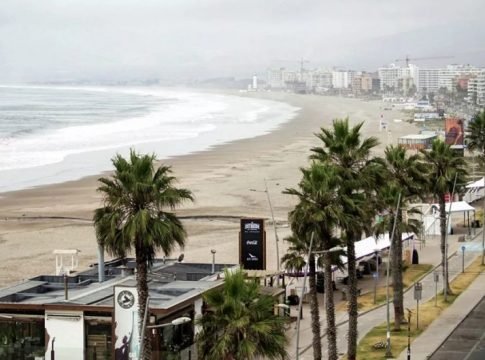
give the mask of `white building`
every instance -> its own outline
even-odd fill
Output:
[[[417,68],[417,72],[415,76],[415,82],[418,92],[423,93],[437,92],[439,88],[439,75],[440,69],[436,68]]]
[[[308,88],[315,92],[322,92],[327,90],[332,87],[332,81],[333,79],[332,72],[327,70],[316,70],[308,72],[307,80],[307,84]]]
[[[258,80],[256,75],[254,75],[252,79],[252,89],[256,91],[258,88]]]
[[[270,88],[276,89],[280,89],[284,88],[283,74],[285,70],[284,68],[275,68],[273,69],[268,69],[267,74],[267,83]]]
[[[352,78],[353,72],[349,71],[332,71],[332,84],[333,88],[338,89],[346,89],[350,87],[352,82]]]
[[[378,74],[380,81],[380,85],[381,91],[385,91],[389,90],[394,91],[402,90],[404,84],[404,88],[408,88],[413,84],[414,73],[416,68],[412,65],[409,67],[402,67],[392,64],[388,67],[382,67],[378,69]]]
[[[475,77],[470,79],[468,83],[468,97],[471,102],[481,106],[485,105],[485,70],[483,70]]]
[[[452,64],[454,65],[449,65],[444,68],[439,69],[439,73],[438,88],[445,88],[449,91],[455,91],[457,83],[457,79],[461,77],[469,75],[472,76],[479,74],[483,69],[479,68],[469,65],[462,65]]]

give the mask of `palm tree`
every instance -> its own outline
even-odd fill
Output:
[[[371,150],[378,145],[378,140],[374,137],[370,137],[363,140],[360,133],[363,123],[358,124],[350,128],[348,118],[342,120],[334,119],[332,129],[321,128],[321,132],[315,135],[323,142],[323,147],[315,147],[310,150],[314,153],[310,157],[323,163],[334,164],[342,181],[339,191],[341,199],[347,199],[343,204],[346,216],[354,221],[348,221],[341,227],[344,229],[347,248],[347,261],[349,297],[348,313],[349,317],[348,348],[348,360],[356,360],[358,329],[357,331],[358,309],[357,298],[358,294],[356,270],[356,258],[354,242],[360,240],[363,232],[367,227],[374,215],[373,211],[369,211],[368,203],[375,194],[376,185],[382,172],[382,164],[375,158],[371,158]]]
[[[98,243],[106,249],[111,255],[125,257],[128,252],[134,250],[136,259],[136,277],[139,308],[139,320],[144,317],[148,293],[147,278],[148,267],[152,262],[158,250],[162,250],[164,254],[169,255],[176,246],[184,247],[186,234],[182,224],[175,214],[164,209],[173,210],[186,200],[192,201],[193,197],[189,190],[174,187],[175,177],[171,176],[171,167],[163,166],[155,169],[155,155],[139,155],[132,149],[128,160],[118,154],[112,160],[115,170],[111,178],[100,177],[98,190],[102,195],[104,203],[102,207],[95,210],[93,219]],[[151,353],[150,340],[147,333],[141,351],[141,359],[151,359]],[[139,324],[141,333],[142,320]]]
[[[424,194],[427,181],[426,175],[427,171],[426,165],[422,162],[417,154],[408,156],[405,148],[401,146],[391,146],[385,148],[385,158],[387,176],[388,180],[385,186],[378,191],[378,195],[389,213],[389,221],[386,225],[390,235],[393,239],[391,258],[391,265],[393,280],[393,292],[394,314],[395,320],[394,324],[395,330],[400,330],[400,326],[404,318],[403,289],[403,282],[402,275],[403,267],[402,232],[407,230],[418,231],[419,227],[413,220],[408,224],[403,224],[402,208],[407,206],[411,200],[420,197]],[[401,194],[401,206],[395,215],[395,208],[399,194]],[[393,238],[391,235],[393,220],[396,216],[396,230]]]
[[[264,357],[270,359],[287,359],[288,355],[285,349],[287,341],[285,330],[286,318],[274,314],[275,302],[273,297],[261,294],[259,284],[253,281],[246,281],[243,271],[239,270],[232,273],[226,269],[223,287],[204,293],[203,298],[207,306],[207,311],[197,321],[197,325],[201,326],[201,332],[197,335],[198,358],[202,360],[220,359],[225,360],[249,360]]]
[[[480,154],[481,161],[485,161],[485,110],[483,110],[476,114],[470,123],[468,127],[469,134],[468,137],[468,142],[467,146],[469,151],[478,151]]]
[[[290,243],[289,252],[282,259],[287,269],[294,269],[301,270],[306,263],[303,256],[310,253],[308,261],[309,271],[310,302],[312,319],[313,347],[314,359],[321,359],[321,345],[319,311],[316,287],[315,253],[321,251],[324,255],[318,258],[319,266],[324,266],[324,276],[326,308],[328,350],[328,359],[337,360],[338,356],[336,341],[337,334],[335,322],[335,312],[333,296],[332,273],[332,264],[338,264],[338,258],[332,257],[328,250],[340,243],[333,235],[336,225],[344,221],[343,210],[338,192],[341,181],[334,167],[326,164],[313,163],[309,169],[301,169],[303,176],[299,184],[299,189],[286,189],[284,193],[297,196],[299,201],[294,210],[290,212],[289,219],[294,236],[289,238]],[[315,246],[309,250],[309,239],[313,235]]]
[[[443,285],[448,290],[447,293],[452,294],[449,285],[447,260],[446,241],[447,223],[445,197],[447,193],[452,193],[456,184],[458,187],[457,189],[465,183],[467,173],[465,167],[466,164],[464,158],[453,151],[450,146],[441,140],[437,139],[433,141],[431,151],[420,150],[424,157],[425,162],[428,167],[428,175],[430,179],[429,184],[429,190],[438,200],[440,216],[440,226],[441,240],[440,244],[442,259]],[[445,294],[445,302],[446,300],[446,292]]]

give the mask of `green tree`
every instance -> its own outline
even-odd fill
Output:
[[[424,157],[425,162],[428,167],[429,185],[429,192],[433,194],[438,201],[440,216],[440,226],[441,240],[440,244],[442,259],[443,284],[448,290],[447,294],[452,294],[449,285],[446,244],[447,221],[446,214],[446,207],[445,198],[446,194],[451,194],[456,180],[456,194],[465,183],[467,174],[465,161],[463,157],[453,151],[444,141],[438,139],[433,141],[431,150],[420,150]]]
[[[361,240],[362,234],[376,214],[370,209],[369,203],[375,195],[377,186],[382,169],[382,162],[371,156],[371,150],[378,145],[378,140],[374,137],[363,139],[360,132],[363,123],[350,127],[348,118],[334,120],[331,129],[321,128],[321,132],[315,135],[322,141],[323,146],[312,148],[311,158],[321,162],[335,165],[341,180],[339,191],[340,200],[344,207],[344,212],[348,220],[342,224],[345,235],[347,250],[347,268],[348,272],[349,300],[348,312],[349,318],[348,347],[348,360],[356,360],[358,330],[357,326],[358,318],[358,304],[357,299],[358,293],[356,267],[355,241]]]
[[[329,250],[341,242],[334,237],[335,226],[344,221],[342,202],[337,190],[341,184],[341,180],[332,166],[328,164],[313,163],[310,168],[301,170],[303,175],[298,189],[288,189],[284,192],[298,197],[299,202],[293,211],[288,214],[292,230],[295,235],[287,239],[290,243],[289,251],[282,259],[287,269],[301,270],[306,264],[304,257],[308,255],[311,238],[313,235],[313,245],[309,260],[309,276],[310,302],[312,319],[313,347],[314,359],[321,359],[321,344],[319,310],[316,287],[315,253],[323,252],[323,256],[318,257],[318,265],[324,268],[324,288],[326,304],[326,309],[328,356],[329,360],[337,360],[338,356],[336,340],[337,332],[335,321],[335,311],[333,295],[332,270],[332,264],[339,264],[338,256],[332,256]]]
[[[136,277],[139,306],[139,319],[144,317],[148,293],[147,272],[158,250],[162,250],[164,254],[169,255],[176,246],[183,247],[185,243],[186,233],[182,224],[173,212],[166,211],[166,209],[173,210],[185,201],[193,201],[190,190],[175,188],[174,183],[177,179],[171,175],[171,167],[162,166],[155,169],[155,155],[141,155],[131,150],[128,160],[117,154],[112,160],[115,170],[111,178],[100,177],[98,191],[103,195],[103,206],[95,210],[93,219],[98,243],[104,247],[111,255],[125,257],[128,252],[134,250],[136,259]],[[141,351],[141,359],[151,359],[150,335],[146,334]],[[140,320],[140,335],[142,324]]]
[[[394,326],[398,331],[404,318],[403,292],[404,288],[402,275],[403,269],[403,262],[402,235],[403,231],[415,231],[419,233],[419,225],[413,221],[408,224],[403,224],[403,216],[402,209],[407,208],[411,201],[422,196],[426,192],[427,180],[427,167],[421,160],[418,154],[408,156],[406,149],[401,146],[391,146],[386,147],[384,157],[388,181],[378,192],[378,196],[383,203],[389,215],[389,221],[385,223],[388,231],[391,236],[395,216],[396,218],[396,228],[391,247],[391,265],[393,281],[393,291],[394,315],[395,319]],[[396,214],[395,210],[399,195],[401,195],[401,205]],[[381,228],[383,223],[380,224]]]
[[[483,110],[476,114],[468,126],[468,130],[469,134],[467,137],[468,140],[467,145],[469,151],[477,151],[482,162],[485,162],[485,110]]]
[[[197,325],[201,326],[201,332],[197,335],[198,357],[202,360],[220,359],[225,360],[249,360],[261,357],[272,359],[287,359],[288,355],[285,349],[287,342],[285,331],[286,318],[275,314],[275,299],[270,296],[261,294],[259,284],[253,281],[246,281],[244,272],[240,270],[232,273],[226,269],[223,287],[208,292],[203,295],[208,310],[197,321]]]

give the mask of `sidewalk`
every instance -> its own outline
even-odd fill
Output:
[[[425,360],[437,349],[441,346],[441,345],[468,314],[482,299],[485,294],[485,275],[479,275],[469,287],[455,300],[453,304],[449,307],[416,339],[411,344],[411,355],[413,360]],[[403,350],[398,359],[403,360],[407,359],[407,350]]]
[[[313,358],[312,349],[312,339],[310,310],[308,304],[303,304],[303,311],[304,316],[300,325],[300,337],[299,352],[301,360],[308,360]],[[378,308],[359,314],[358,326],[359,336],[359,341],[373,328],[386,320],[386,306],[380,306]],[[419,250],[420,256],[420,263],[425,263],[437,265],[441,262],[441,254],[439,248],[439,236],[428,240],[426,246]],[[336,312],[337,332],[337,345],[339,354],[345,354],[347,350],[347,341],[346,336],[348,331],[347,316],[347,312]],[[429,300],[435,295],[435,285],[432,272],[425,277],[420,281],[423,285],[422,302]],[[461,271],[462,263],[462,256],[452,256],[449,260],[449,267],[450,281]],[[320,314],[322,334],[322,353],[326,356],[327,347],[325,334],[326,322],[324,306],[320,306]],[[290,340],[288,351],[293,360],[296,356],[296,326],[292,326],[288,333]],[[452,255],[460,248],[463,243],[457,243],[458,235],[453,235],[449,237],[449,254]],[[414,307],[416,303],[413,297],[413,291],[408,290],[404,296],[404,307]],[[465,253],[465,266],[471,263],[479,253],[470,251]],[[475,235],[474,240],[466,242],[466,244],[472,244],[479,243],[481,246],[481,232]],[[440,281],[438,284],[438,292],[442,290],[441,267],[437,267],[440,272]],[[393,316],[393,309],[391,303],[391,319]],[[335,300],[339,299],[337,291]]]

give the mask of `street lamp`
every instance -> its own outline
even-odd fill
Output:
[[[377,302],[377,287],[379,279],[379,261],[378,256],[380,249],[375,248],[377,249],[374,250],[375,257],[375,261],[376,271],[374,275],[374,304],[378,303]]]
[[[390,266],[392,246],[394,239],[395,231],[397,220],[397,215],[401,202],[401,193],[399,193],[398,198],[396,209],[392,231],[390,235],[390,239],[388,255],[387,263],[386,268],[386,353],[385,355],[387,359],[392,357],[391,345],[390,326],[390,295],[389,286],[390,270]],[[399,241],[403,241],[400,238]]]
[[[215,257],[216,251],[215,249],[211,249],[212,257],[212,269],[211,273],[214,274],[215,272]]]
[[[264,191],[259,191],[255,189],[249,189],[249,191],[258,192],[265,192],[266,194],[269,206],[272,219],[275,236],[276,258],[277,256],[277,270],[279,273],[280,269],[279,246],[279,240],[277,232],[276,224],[274,216],[274,213],[267,185],[266,179],[264,179],[265,189]]]
[[[296,360],[300,359],[299,358],[299,348],[300,328],[300,324],[302,312],[302,306],[304,293],[306,282],[307,275],[309,270],[309,263],[310,257],[312,253],[316,254],[329,253],[341,251],[345,248],[337,246],[327,250],[317,251],[313,252],[312,249],[313,244],[314,232],[312,232],[311,236],[309,249],[307,257],[308,260],[306,264],[306,268],[304,272],[303,287],[302,286],[301,296],[299,302],[298,314],[297,323],[297,328],[296,351]]]
[[[155,328],[161,328],[169,326],[176,326],[184,324],[192,321],[193,320],[189,317],[180,317],[170,321],[172,322],[156,325],[150,325],[146,327],[150,329]]]
[[[276,309],[278,309],[278,315],[280,314],[279,310],[282,309],[284,310],[284,314],[287,315],[289,315],[290,309],[291,309],[289,305],[281,303],[277,303],[279,304],[275,304],[274,307]]]

